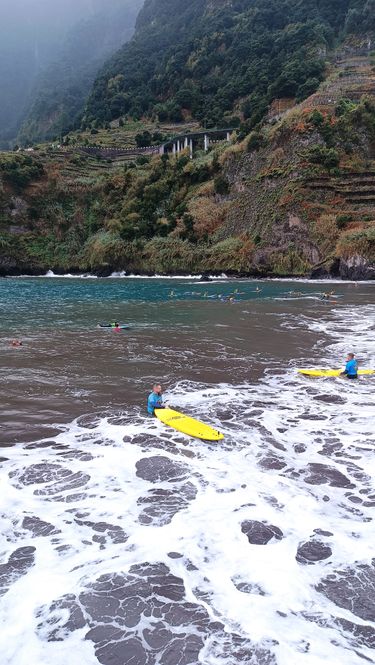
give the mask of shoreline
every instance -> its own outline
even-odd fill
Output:
[[[222,273],[216,275],[212,273],[206,275],[200,274],[173,274],[169,275],[159,274],[126,273],[123,271],[115,271],[107,275],[103,275],[92,273],[55,273],[50,269],[46,273],[40,274],[36,274],[26,273],[17,275],[11,274],[2,276],[3,279],[84,279],[88,280],[99,279],[107,280],[112,279],[148,279],[171,280],[193,280],[199,283],[205,284],[212,283],[219,281],[224,282],[237,281],[272,282],[276,281],[285,282],[328,284],[375,284],[375,279],[365,280],[356,280],[344,279],[336,277],[314,278],[307,276],[279,276],[273,275],[265,276],[261,276],[226,274]]]

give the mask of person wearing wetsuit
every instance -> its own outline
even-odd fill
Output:
[[[345,369],[342,373],[342,374],[347,376],[348,379],[357,379],[358,377],[358,363],[353,353],[348,353],[346,360],[346,364]]]
[[[153,389],[148,398],[147,406],[147,410],[150,415],[154,415],[154,410],[157,408],[164,408],[162,394],[162,389],[160,384],[154,384]]]

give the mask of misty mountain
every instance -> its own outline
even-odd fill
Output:
[[[94,121],[107,122],[122,115],[140,117],[145,114],[163,121],[177,121],[191,117],[208,126],[227,125],[244,118],[250,127],[260,121],[272,99],[283,97],[303,99],[315,91],[324,77],[327,50],[335,46],[344,36],[375,30],[375,0],[240,0],[161,0],[147,0],[138,18],[135,37],[114,55],[98,76],[88,102],[85,120],[88,125]]]
[[[32,93],[32,102],[22,125],[18,140],[23,144],[31,143],[37,140],[52,139],[67,132],[77,126],[88,94],[98,71],[107,58],[122,44],[129,41],[133,33],[137,15],[142,0],[117,0],[88,19],[81,22],[70,30],[56,60],[39,75]]]
[[[136,16],[141,4],[141,0],[53,0],[0,0],[0,144],[14,138],[23,121],[22,137],[33,140],[58,133],[66,126],[70,126],[73,119],[81,109],[96,73],[107,57],[129,39],[133,33]]]
[[[11,138],[15,133],[17,125],[37,75],[51,60],[56,52],[56,47],[65,37],[67,31],[77,22],[98,9],[90,0],[11,0],[0,0],[0,138]]]

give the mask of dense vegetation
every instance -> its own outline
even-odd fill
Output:
[[[125,0],[121,2],[112,0],[105,10],[81,22],[70,31],[54,62],[41,73],[36,83],[32,96],[32,102],[22,125],[18,139],[22,145],[28,145],[40,140],[59,138],[80,123],[80,118],[88,95],[96,75],[103,63],[116,48],[130,39],[133,33],[137,13],[141,5],[141,0]]]
[[[205,0],[147,0],[138,18],[136,33],[132,41],[113,56],[96,81],[88,103],[84,121],[88,125],[95,123],[105,123],[121,116],[141,117],[144,113],[162,120],[177,121],[190,115],[207,126],[233,125],[240,118],[246,120],[246,130],[260,121],[272,99],[283,97],[304,98],[314,92],[324,76],[326,49],[333,46],[340,36],[357,31],[365,32],[374,28],[375,16],[374,0],[271,0],[223,0],[215,3]]]
[[[307,275],[311,269],[358,278],[375,276],[375,154],[374,55],[368,51],[369,34],[374,26],[374,0],[271,0],[217,0],[215,5],[201,0],[185,4],[180,0],[148,0],[139,16],[136,37],[107,64],[93,88],[84,122],[86,131],[75,131],[64,137],[64,147],[36,146],[34,151],[3,154],[0,159],[0,274],[54,271],[93,271],[104,275],[116,270],[156,273],[178,273],[210,271],[266,275]],[[195,131],[191,117],[207,124],[240,125],[229,143],[212,144],[207,152],[195,145],[194,160],[188,150],[178,154],[150,155],[100,149],[100,145],[143,147],[161,141],[185,119],[184,131]],[[260,122],[270,101],[281,96],[300,99],[310,97],[277,120]],[[327,47],[337,45],[337,65],[332,52],[327,64]],[[97,142],[96,148],[85,149],[89,142]],[[77,109],[73,98],[69,108]]]
[[[368,197],[372,145],[375,140],[375,105],[371,99],[363,98],[359,103],[343,98],[332,113],[307,108],[292,114],[277,126],[265,125],[240,143],[219,145],[207,153],[198,153],[192,161],[185,152],[178,156],[141,156],[120,169],[96,171],[88,183],[89,165],[86,157],[73,154],[69,159],[70,168],[76,169],[77,178],[66,180],[50,152],[36,156],[18,154],[6,155],[0,162],[0,174],[3,185],[0,197],[0,263],[39,273],[47,269],[89,271],[107,274],[114,270],[166,273],[213,271],[256,274],[304,275],[317,263],[342,259],[358,254],[368,261],[375,261],[375,195]],[[324,184],[328,176],[328,190],[317,195],[309,183],[317,179]],[[361,196],[361,176],[365,187],[360,205],[347,203],[352,195]],[[342,176],[344,183],[340,197],[334,189]],[[246,172],[246,187],[242,181]]]

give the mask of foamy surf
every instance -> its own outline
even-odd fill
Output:
[[[209,444],[187,438],[139,412],[81,416],[55,438],[9,449],[3,464],[0,495],[2,520],[0,585],[2,631],[0,637],[1,665],[97,665],[138,665],[201,663],[208,665],[355,665],[374,661],[375,618],[372,514],[375,508],[374,415],[374,392],[371,378],[352,382],[341,379],[314,381],[297,375],[293,367],[284,371],[271,369],[259,383],[209,385],[187,382],[177,384],[169,398],[173,405],[223,431],[225,442]],[[359,306],[354,321],[350,309],[331,310],[323,321],[300,315],[290,316],[282,325],[323,334],[326,364],[336,366],[339,353],[355,348],[368,366],[374,361],[373,306]],[[311,366],[323,354],[319,344],[305,363]]]

